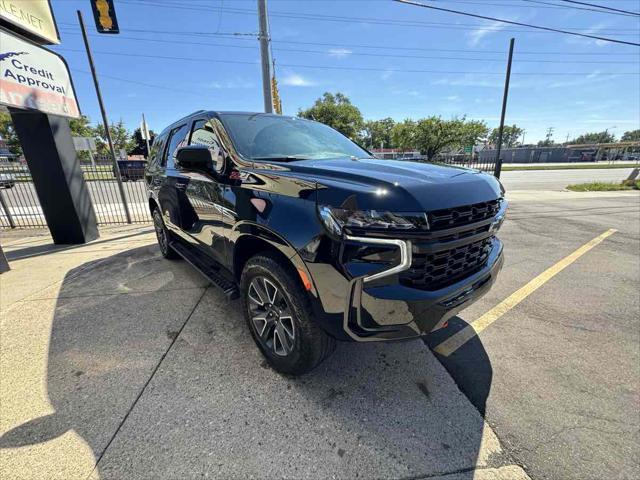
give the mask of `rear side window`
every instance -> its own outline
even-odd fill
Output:
[[[162,164],[164,167],[168,164],[173,167],[174,164],[176,150],[181,147],[186,145],[186,140],[187,134],[189,130],[186,124],[172,130],[170,134],[169,140],[169,144],[164,157]]]
[[[149,160],[149,165],[154,167],[159,165],[164,151],[164,147],[166,143],[167,135],[162,135],[162,136],[155,138],[152,144],[150,149]]]

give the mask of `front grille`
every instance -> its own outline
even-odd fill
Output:
[[[400,283],[406,286],[423,290],[436,290],[450,285],[461,279],[473,274],[484,266],[490,254],[492,245],[492,236],[482,240],[458,247],[433,253],[414,253],[411,267],[400,275]]]
[[[431,232],[465,225],[489,219],[497,214],[500,208],[500,199],[452,208],[433,211],[428,213],[428,218]]]

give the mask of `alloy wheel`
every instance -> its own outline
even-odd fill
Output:
[[[279,356],[287,356],[293,351],[295,338],[295,326],[291,307],[282,293],[280,288],[264,276],[256,276],[251,282],[248,289],[248,299],[247,303],[252,324],[259,341],[266,349]]]

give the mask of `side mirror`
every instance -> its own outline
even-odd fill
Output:
[[[196,145],[192,145],[179,148],[176,154],[175,166],[179,169],[200,171],[212,174],[216,174],[214,167],[212,156],[210,151],[207,147]]]

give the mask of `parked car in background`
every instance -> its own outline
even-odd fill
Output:
[[[488,292],[503,264],[503,245],[496,236],[508,209],[501,183],[494,177],[476,170],[405,161],[381,160],[326,125],[304,119],[273,114],[199,111],[168,126],[154,142],[145,176],[150,206],[161,254],[167,258],[183,257],[232,299],[239,296],[244,316],[255,342],[273,368],[286,374],[301,374],[311,370],[331,354],[337,340],[364,342],[418,338],[447,325],[447,320]]]
[[[133,181],[142,180],[144,177],[144,172],[147,164],[146,160],[118,160],[118,168],[119,168],[121,177],[123,181]]]
[[[0,173],[0,188],[13,188],[15,185],[15,180],[13,175],[4,173]]]

